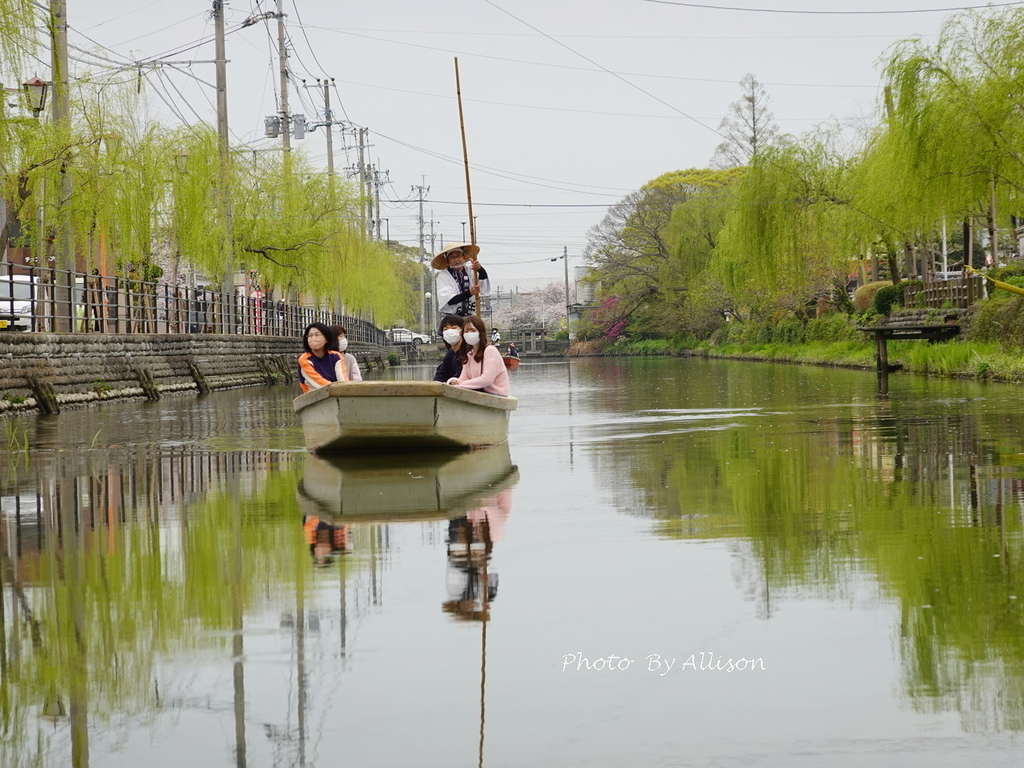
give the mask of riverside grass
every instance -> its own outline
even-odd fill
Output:
[[[873,340],[865,338],[801,343],[770,342],[764,343],[726,343],[717,345],[706,341],[700,342],[690,339],[659,339],[623,340],[606,348],[604,354],[634,356],[669,355],[688,355],[712,358],[754,360],[871,369],[875,369],[875,346]],[[924,341],[890,341],[888,348],[889,364],[910,373],[1015,383],[1024,383],[1024,356],[1018,351],[1006,349],[993,342],[963,341],[956,340],[944,343],[931,343]]]

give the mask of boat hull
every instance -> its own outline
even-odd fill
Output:
[[[295,400],[294,407],[301,419],[307,449],[316,453],[403,452],[438,450],[457,450],[500,444],[507,439],[510,414],[517,406],[517,400],[464,389],[436,382],[338,382],[302,395]]]
[[[385,457],[362,455],[330,456],[307,455],[304,475],[297,491],[297,498],[304,515],[314,515],[334,525],[358,522],[379,522],[444,519],[455,517],[479,506],[482,500],[514,485],[518,479],[518,471],[511,461],[506,443],[470,451],[389,455]]]

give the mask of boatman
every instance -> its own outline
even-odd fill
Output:
[[[480,249],[474,244],[461,243],[448,246],[433,258],[431,265],[437,271],[436,282],[436,295],[441,315],[452,314],[464,317],[477,314],[479,298],[490,294],[488,275],[476,258]],[[473,271],[478,275],[479,283],[474,286]]]

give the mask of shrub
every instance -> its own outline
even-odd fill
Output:
[[[1013,284],[1019,285],[1009,278],[1024,276],[1024,262],[1018,261],[1014,261],[1004,267],[994,269],[988,272],[992,278]]]
[[[573,357],[595,355],[599,355],[603,353],[608,345],[606,341],[602,339],[582,340],[577,338],[570,346],[567,352],[568,356]]]
[[[805,341],[806,329],[804,324],[795,318],[786,318],[773,326],[768,326],[771,342],[787,344],[801,344]]]
[[[894,306],[898,305],[902,301],[903,293],[903,287],[899,285],[880,286],[875,295],[872,303],[875,311],[882,315],[888,315]]]
[[[885,286],[892,286],[891,281],[876,281],[861,286],[854,292],[853,303],[856,311],[862,313],[867,311],[872,307],[874,298],[879,289]]]
[[[1024,339],[1024,298],[1015,296],[1004,291],[996,291],[992,298],[978,305],[965,335],[969,340],[977,342],[995,342],[1007,347],[1020,347]]]
[[[625,345],[625,352],[643,356],[662,355],[671,354],[671,343],[665,339],[643,339],[631,341]]]
[[[805,342],[831,342],[857,340],[861,338],[860,334],[856,331],[855,323],[851,323],[847,315],[839,313],[834,313],[809,321],[806,327]]]

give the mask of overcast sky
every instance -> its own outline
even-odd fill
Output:
[[[777,124],[796,135],[823,121],[871,122],[878,92],[880,59],[896,41],[917,35],[933,41],[951,6],[937,0],[729,0],[738,10],[635,0],[377,0],[366,2],[284,0],[293,83],[290,108],[313,121],[323,108],[322,92],[294,86],[334,77],[334,117],[370,129],[372,163],[389,174],[381,213],[392,238],[413,246],[418,242],[414,185],[429,186],[426,219],[433,222],[437,243],[461,239],[467,213],[453,59],[459,57],[480,255],[499,287],[528,289],[563,276],[563,262],[550,262],[568,248],[571,265],[579,265],[588,229],[600,220],[606,207],[664,171],[707,166],[720,137],[716,131],[731,102],[740,97],[739,79],[750,72],[766,86]],[[214,81],[213,57],[211,3],[188,0],[67,0],[72,44],[119,62],[163,56],[204,81]],[[233,142],[262,150],[281,145],[263,137],[264,117],[279,109],[276,20],[239,29],[246,17],[276,9],[275,0],[233,0],[227,5],[228,95]],[[155,109],[171,121],[214,120],[214,90],[175,68],[144,68],[144,87]],[[326,144],[322,127],[295,144],[319,165],[325,164]],[[88,68],[100,76],[111,63],[73,49],[77,74]],[[336,165],[340,169],[355,165],[355,153],[335,128]],[[943,12],[883,14],[878,11],[944,8]],[[211,41],[177,54],[200,40]]]

